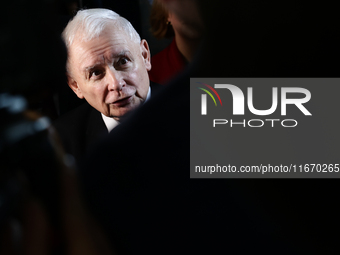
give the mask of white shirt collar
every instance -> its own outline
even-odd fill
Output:
[[[109,132],[120,123],[116,120],[110,117],[108,117],[101,113],[102,117],[103,120],[105,124],[108,131]]]
[[[116,127],[119,123],[118,121],[110,117],[108,117],[101,113],[102,118],[105,124],[108,131],[109,132],[111,132],[112,129]],[[149,85],[149,88],[147,96],[145,102],[149,100],[151,96],[151,88]]]
[[[149,88],[147,96],[145,102],[149,100],[151,96],[151,86],[149,86]]]

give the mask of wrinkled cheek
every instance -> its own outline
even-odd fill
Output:
[[[128,77],[127,76],[127,81],[131,84],[135,84],[136,82],[140,82],[142,78],[143,77],[139,77],[141,76],[137,74],[139,73],[135,70],[131,72],[130,73]]]
[[[149,79],[147,71],[143,63],[140,63],[134,67],[126,78],[127,85],[128,84],[129,84],[133,85],[135,90],[136,90],[135,95],[143,101],[145,100],[148,92],[149,84]]]
[[[93,88],[92,88],[90,93],[91,93],[92,98],[94,98],[97,102],[99,104],[104,104],[107,96],[107,92],[106,94],[103,88],[103,86],[93,86]]]
[[[105,112],[103,114],[107,116],[111,115],[110,114],[111,108],[110,110],[110,105],[105,104],[104,103],[103,108]]]
[[[108,115],[110,111],[109,106],[106,102],[107,92],[106,94],[104,90],[103,92],[103,88],[99,86],[94,86],[89,93],[91,98],[92,98],[93,103],[97,106],[95,108],[101,112],[105,115]]]
[[[136,92],[136,96],[137,94],[139,98],[143,100],[141,101],[145,101],[146,98],[148,93],[149,87],[149,81],[148,77],[144,78],[145,79],[140,79],[138,85],[137,83]]]
[[[136,95],[134,99],[134,101],[132,105],[131,104],[131,108],[135,109],[136,108],[140,106],[145,100],[139,96]]]

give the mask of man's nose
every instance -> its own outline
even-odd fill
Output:
[[[108,90],[113,91],[121,91],[124,86],[125,86],[125,82],[122,76],[118,71],[113,69],[114,68],[109,68],[108,73],[107,71],[107,75],[108,81],[107,79],[108,85]]]

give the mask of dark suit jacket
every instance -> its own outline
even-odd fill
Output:
[[[78,107],[65,114],[55,121],[53,125],[56,129],[60,138],[66,153],[73,155],[77,163],[81,161],[84,154],[100,140],[108,134],[108,131],[102,118],[101,113],[86,102]],[[152,97],[159,91],[162,86],[156,83],[150,82]]]

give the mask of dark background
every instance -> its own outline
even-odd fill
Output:
[[[186,180],[190,182],[190,201],[183,201],[190,207],[190,211],[184,212],[185,219],[177,230],[178,236],[186,225],[186,219],[192,223],[189,233],[192,238],[187,243],[193,246],[202,245],[206,252],[215,252],[222,246],[228,251],[228,240],[240,239],[238,245],[243,248],[249,246],[248,252],[255,246],[259,252],[262,245],[274,253],[305,254],[337,254],[339,250],[338,244],[339,216],[338,197],[340,192],[338,179],[316,180],[272,180],[189,180],[188,161],[178,162],[173,158],[181,170],[186,171]],[[329,5],[325,2],[314,4],[304,4],[299,2],[269,3],[262,1],[204,1],[204,15],[209,27],[206,44],[200,53],[198,69],[191,76],[198,77],[338,77],[339,41],[339,25],[335,6]],[[46,115],[52,119],[78,104],[76,97],[66,85],[64,75],[65,52],[60,41],[60,33],[75,8],[66,7],[72,2],[28,1],[4,2],[1,26],[1,91],[24,95],[28,100],[30,108]],[[128,4],[128,11],[125,17],[130,20],[143,35],[143,25],[134,24],[143,16],[139,3],[127,1],[119,1],[123,12]],[[83,2],[83,6],[92,7],[114,7],[114,1]],[[137,238],[141,244],[144,238],[150,241],[150,237],[139,231]],[[189,109],[188,104],[183,107],[183,112],[189,121]],[[189,158],[189,146],[181,150],[188,152],[180,158]],[[188,134],[189,126],[184,122],[183,133]],[[189,98],[189,91],[184,87],[182,92]],[[256,243],[262,237],[271,237],[271,239],[263,239],[261,243]],[[247,154],[239,160],[247,162]],[[228,226],[239,232],[229,232]],[[162,186],[162,180],[158,180],[158,186]],[[204,233],[203,228],[212,231]],[[189,86],[188,80],[182,84]],[[159,233],[152,233],[154,238]],[[230,142],[231,149],[235,143]],[[173,183],[174,191],[177,183]]]

